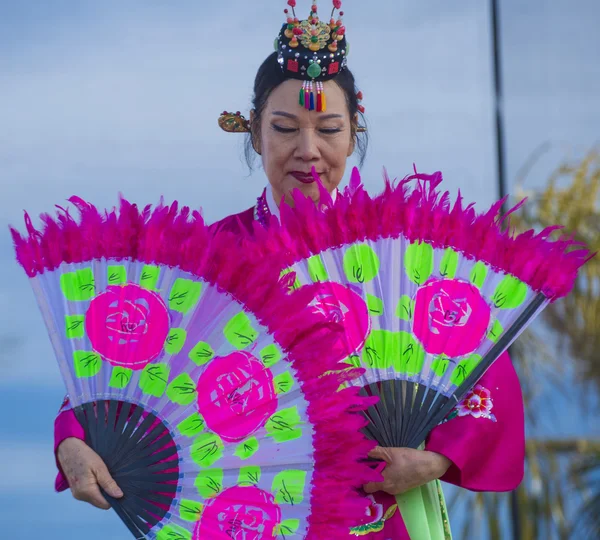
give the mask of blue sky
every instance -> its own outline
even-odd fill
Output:
[[[160,195],[203,208],[209,222],[252,205],[265,181],[260,170],[249,176],[242,159],[241,138],[219,131],[215,120],[222,109],[248,111],[253,75],[270,48],[283,16],[284,1],[254,2],[140,1],[0,0],[0,228],[21,223],[23,208],[37,216],[75,193],[101,206],[114,205],[119,191],[139,202],[155,202]],[[483,207],[496,197],[490,42],[488,3],[480,0],[411,2],[345,0],[346,24],[353,51],[349,59],[364,95],[372,143],[362,176],[373,192],[381,188],[381,170],[385,165],[394,177],[409,173],[414,161],[422,171],[442,170],[450,190],[460,189]],[[9,235],[1,234],[0,243],[0,321],[0,404],[8,412],[0,436],[0,514],[13,539],[30,539],[44,531],[47,538],[80,539],[128,538],[117,520],[52,493],[53,466],[51,424],[62,397],[62,385],[29,285],[13,261]],[[506,94],[508,180],[513,180],[529,155],[544,142],[551,147],[533,170],[527,185],[538,186],[561,160],[580,156],[599,142],[600,108],[600,74],[598,67],[600,4],[595,0],[505,0],[501,2]]]

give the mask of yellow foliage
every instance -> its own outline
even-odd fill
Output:
[[[576,240],[583,243],[593,252],[600,252],[600,154],[593,152],[576,165],[566,164],[560,166],[550,179],[545,189],[534,194],[512,222],[520,229],[533,228],[537,229],[558,224],[563,225],[565,229],[559,234],[574,234]],[[546,309],[544,316],[551,327],[559,333],[563,341],[569,345],[569,349],[575,360],[582,360],[585,373],[594,375],[600,383],[600,363],[598,359],[600,348],[600,255],[588,262],[580,272],[580,278],[569,296]]]

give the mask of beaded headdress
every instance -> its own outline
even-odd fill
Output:
[[[305,20],[300,20],[296,14],[297,0],[286,0],[290,9],[285,9],[286,20],[274,44],[278,62],[286,77],[304,81],[299,96],[299,105],[309,110],[324,112],[328,106],[323,83],[334,78],[346,68],[349,51],[349,44],[346,39],[346,29],[343,22],[342,0],[332,0],[333,7],[329,20],[320,19],[317,0],[313,0],[309,17]],[[237,133],[250,131],[249,121],[239,112],[231,113],[224,111],[219,118],[219,125],[225,131]],[[363,114],[362,95],[359,91],[357,95],[359,103],[358,109]],[[361,132],[367,129],[358,126],[357,131]]]
[[[287,0],[292,12],[285,10],[287,20],[275,41],[275,49],[278,53],[278,62],[287,77],[304,81],[299,98],[299,104],[309,110],[326,111],[327,105],[322,83],[333,78],[346,68],[349,49],[346,37],[346,30],[343,23],[342,0],[333,0],[333,8],[329,21],[321,20],[318,11],[317,0],[313,0],[308,20],[299,20],[295,13],[296,0]]]

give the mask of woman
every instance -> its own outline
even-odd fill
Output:
[[[248,132],[248,158],[255,152],[260,156],[269,183],[254,207],[218,222],[214,227],[242,235],[252,233],[255,220],[267,227],[270,215],[278,216],[280,202],[288,199],[292,190],[298,189],[318,203],[319,190],[309,171],[315,167],[328,191],[334,196],[345,172],[347,158],[356,151],[363,161],[366,145],[358,120],[364,109],[360,106],[354,78],[346,64],[347,45],[342,21],[333,19],[328,24],[320,21],[314,5],[308,21],[299,21],[292,12],[278,37],[277,51],[267,58],[257,73],[254,89],[253,109],[248,123],[241,115],[224,113],[218,123],[229,132]],[[522,480],[524,459],[524,423],[521,389],[510,360],[505,353],[492,367],[469,396],[457,407],[446,422],[433,430],[423,450],[400,448],[376,448],[370,456],[387,463],[381,483],[363,486],[372,499],[371,513],[350,534],[375,539],[398,539],[437,540],[451,537],[444,501],[438,479],[475,491],[505,491],[514,489]],[[74,497],[105,509],[109,507],[99,488],[116,498],[123,495],[98,455],[84,443],[84,434],[66,400],[55,422],[55,448],[59,470],[56,486],[58,492],[70,487]],[[341,2],[334,0],[334,7],[339,9]],[[287,3],[293,8],[295,0]]]

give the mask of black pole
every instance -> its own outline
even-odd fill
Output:
[[[500,198],[505,197],[508,193],[505,168],[505,148],[503,116],[503,87],[501,57],[500,30],[499,27],[500,20],[498,0],[491,0],[491,8],[493,44],[493,62],[495,118],[497,161],[497,178],[499,194]]]
[[[505,155],[504,121],[503,112],[504,104],[501,56],[499,0],[491,0],[491,20],[493,43],[493,62],[494,92],[496,143],[497,159],[497,185],[500,198],[504,198],[508,193],[506,174]],[[513,540],[521,540],[521,518],[518,499],[518,491],[514,490],[510,496],[510,503]]]

